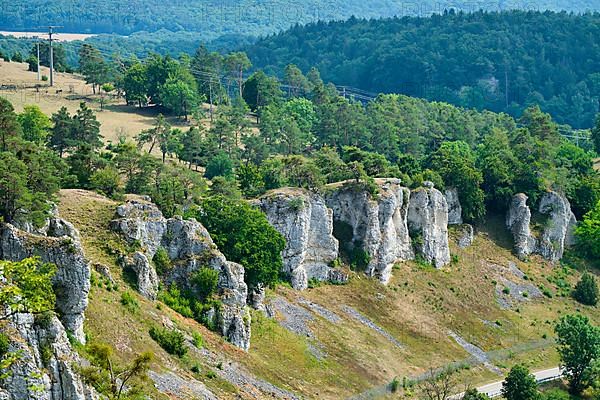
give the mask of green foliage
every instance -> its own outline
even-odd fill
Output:
[[[149,352],[143,353],[135,357],[131,363],[124,365],[118,364],[113,354],[113,348],[106,344],[95,342],[85,346],[84,350],[86,357],[90,362],[90,366],[82,367],[78,370],[86,383],[92,386],[100,393],[111,399],[117,400],[122,399],[132,399],[142,397],[145,392],[144,384],[147,379],[147,373],[154,358],[153,354]]]
[[[217,289],[219,273],[218,271],[209,267],[203,267],[197,271],[192,274],[190,281],[194,291],[196,292],[202,302],[206,302],[208,300],[216,293]]]
[[[181,291],[176,285],[170,285],[168,289],[165,292],[164,290],[160,292],[158,298],[168,306],[180,314],[186,317],[190,318],[194,318],[195,314],[193,308],[193,301],[189,296],[185,296]]]
[[[90,177],[90,188],[91,188],[111,198],[119,198],[122,194],[123,187],[121,183],[119,172],[114,166],[107,166],[94,172]]]
[[[153,258],[154,265],[157,272],[159,276],[163,276],[164,274],[172,269],[172,263],[167,251],[162,247],[158,247]]]
[[[480,186],[483,181],[482,173],[475,167],[475,155],[466,142],[458,141],[454,142],[444,142],[437,151],[432,154],[431,159],[431,167],[440,174],[445,183],[449,187],[459,188],[459,196],[462,207],[464,218],[468,221],[476,221],[482,219],[485,214],[484,193]]]
[[[157,327],[152,327],[149,331],[151,338],[157,342],[164,350],[170,354],[182,357],[186,354],[188,349],[185,345],[185,339],[183,334],[179,330]]]
[[[462,398],[462,400],[489,400],[489,398],[486,394],[482,393],[481,393],[476,389],[473,388],[466,390]]]
[[[51,125],[51,121],[41,110],[38,105],[26,105],[23,112],[19,114],[17,118],[22,128],[23,136],[24,139],[39,144],[45,144]]]
[[[3,314],[0,319],[7,319],[11,314],[27,312],[36,314],[54,310],[55,302],[56,298],[53,290],[51,280],[56,271],[56,267],[52,264],[43,263],[37,258],[28,258],[18,262],[4,261],[0,261],[0,276],[2,276],[4,281],[0,291],[0,305],[3,309]]]
[[[193,332],[192,335],[192,342],[196,348],[201,349],[204,347],[204,340],[201,334],[197,332]]]
[[[219,176],[227,178],[233,176],[233,164],[229,156],[224,152],[220,152],[208,162],[205,173],[205,177],[209,179]]]
[[[502,395],[507,400],[535,400],[540,398],[535,377],[530,372],[528,368],[523,363],[515,366],[511,369],[502,386]]]
[[[318,23],[295,27],[281,34],[265,37],[247,50],[256,67],[282,75],[291,59],[304,72],[317,65],[325,81],[352,86],[374,93],[400,93],[436,101],[443,101],[467,108],[509,113],[516,118],[530,104],[539,104],[544,111],[549,112],[561,123],[580,128],[592,127],[597,110],[599,75],[593,66],[600,64],[600,52],[592,50],[600,19],[597,14],[576,15],[565,13],[510,11],[491,13],[479,11],[459,13],[448,12],[432,17],[401,17],[378,20],[350,20],[342,22]],[[501,38],[517,45],[518,51],[509,51]],[[396,119],[405,118],[408,114],[398,113]],[[579,63],[580,59],[590,59],[591,63]],[[450,115],[451,123],[461,124]],[[537,50],[545,45],[543,54]],[[381,137],[393,147],[394,143]],[[557,81],[556,76],[566,77]],[[556,58],[547,58],[550,53]]]
[[[578,241],[578,247],[586,254],[594,258],[600,258],[600,200],[591,211],[585,215],[584,219],[578,225],[575,231]]]
[[[599,291],[597,282],[594,276],[587,272],[583,274],[581,280],[577,284],[573,293],[573,297],[579,302],[586,305],[594,306],[598,303]]]
[[[265,215],[245,202],[219,196],[215,196],[203,200],[198,209],[190,214],[195,217],[204,225],[220,250],[224,253],[228,260],[240,263],[246,268],[245,281],[252,287],[260,283],[267,286],[275,283],[278,279],[282,265],[281,252],[285,246],[285,239],[268,222]]]
[[[10,342],[8,335],[2,332],[0,332],[0,359],[4,358],[4,356],[8,353]]]
[[[139,308],[139,304],[137,300],[131,292],[127,291],[126,291],[121,294],[121,298],[120,301],[123,306],[130,312],[133,313],[137,312]]]
[[[557,335],[558,352],[560,356],[561,364],[565,371],[565,375],[569,382],[570,391],[574,394],[579,394],[593,382],[597,377],[597,372],[594,367],[600,356],[600,328],[593,325],[587,317],[578,314],[576,315],[567,315],[561,318],[554,328]]]

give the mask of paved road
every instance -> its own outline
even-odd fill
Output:
[[[564,373],[557,367],[549,369],[535,372],[533,373],[538,383],[555,380],[561,377]],[[490,397],[498,397],[501,393],[503,381],[499,381],[482,386],[477,388],[478,391],[486,394]],[[462,398],[462,394],[460,394],[452,397],[453,400]]]

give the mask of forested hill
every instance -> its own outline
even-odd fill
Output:
[[[350,19],[344,22],[317,23],[291,29],[285,32],[265,38],[247,49],[255,67],[281,75],[286,64],[295,63],[305,72],[314,66],[319,69],[324,80],[373,92],[392,92],[444,101],[463,106],[507,112],[517,117],[528,104],[538,104],[558,121],[578,128],[591,127],[598,108],[600,86],[600,13],[577,15],[567,13],[510,11],[499,13],[447,13],[429,18],[414,18],[410,17],[373,20]]]
[[[107,33],[128,34],[139,31],[152,32],[161,29],[176,31],[184,30],[199,32],[202,40],[211,40],[226,34],[238,34],[256,36],[276,32],[296,24],[303,24],[319,20],[342,20],[354,16],[366,18],[397,16],[426,16],[451,8],[468,12],[483,9],[496,11],[509,9],[562,10],[581,12],[588,10],[600,10],[600,0],[533,0],[529,1],[505,0],[495,2],[475,1],[427,0],[416,2],[407,2],[400,0],[331,0],[327,1],[311,0],[207,0],[172,1],[144,0],[121,1],[115,0],[16,0],[11,2],[4,1],[0,10],[0,30],[29,30],[48,25],[63,25],[63,31],[86,33]]]

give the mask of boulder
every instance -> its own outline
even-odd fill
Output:
[[[448,240],[448,205],[444,196],[441,192],[436,189],[431,182],[424,182],[422,187],[415,190],[411,193],[408,211],[408,225],[416,249],[423,258],[437,268],[441,268],[450,262],[450,254]]]
[[[56,295],[56,306],[61,318],[62,323],[80,342],[85,343],[85,336],[83,331],[84,313],[87,307],[90,284],[91,267],[85,256],[79,239],[79,235],[70,223],[58,219],[48,225],[56,227],[48,230],[48,234],[54,232],[64,236],[58,237],[45,236],[33,234],[20,230],[9,224],[0,225],[0,259],[19,261],[25,258],[37,256],[44,262],[52,263],[57,266],[57,271],[53,278],[53,284]]]
[[[143,296],[151,300],[155,300],[158,294],[159,280],[155,270],[148,260],[145,254],[141,252],[137,252],[130,256],[125,257],[123,264],[125,268],[129,268],[135,273],[137,280],[137,289]]]
[[[336,234],[341,246],[348,250],[358,247],[367,253],[369,257],[369,261],[365,271],[367,275],[376,277],[384,284],[389,282],[393,265],[397,262],[413,259],[414,253],[411,244],[407,226],[407,217],[410,194],[409,190],[401,186],[401,182],[397,179],[377,179],[378,191],[377,195],[372,195],[361,185],[354,182],[347,182],[330,186],[326,199],[327,206],[332,209]]]
[[[536,239],[532,234],[530,229],[531,215],[531,211],[527,203],[528,198],[524,193],[520,193],[513,196],[506,218],[506,226],[513,235],[515,252],[518,258],[522,260],[531,254],[535,252],[536,246]]]
[[[459,225],[463,223],[462,212],[462,208],[459,200],[458,191],[456,188],[450,188],[445,190],[445,196],[448,207],[448,225]]]
[[[308,280],[313,279],[324,281],[329,280],[332,269],[329,265],[338,258],[338,241],[333,235],[333,211],[327,207],[324,199],[319,195],[300,189],[293,189],[287,188],[270,192],[255,202],[266,215],[269,222],[286,239],[286,246],[282,252],[283,264],[283,272],[289,276],[294,289],[303,290],[308,287]]]
[[[458,246],[463,249],[471,246],[474,240],[474,229],[472,225],[468,224],[462,224],[459,228]]]
[[[563,255],[565,247],[573,244],[573,236],[574,228],[577,222],[575,216],[571,210],[570,204],[564,195],[558,193],[553,191],[549,191],[542,196],[539,206],[539,212],[548,218],[538,243],[538,248],[535,250],[546,259],[555,262],[561,259]]]
[[[81,377],[77,372],[76,366],[83,362],[78,355],[71,347],[65,330],[59,319],[53,316],[38,322],[32,314],[17,314],[10,318],[5,333],[10,337],[9,352],[20,352],[20,358],[9,368],[7,376],[2,382],[2,387],[9,396],[3,397],[9,400],[20,400],[24,399],[43,400],[65,399],[74,400],[95,400],[100,398],[93,388],[86,385]]]
[[[241,265],[228,261],[217,248],[204,226],[194,219],[184,220],[180,217],[166,219],[155,205],[141,199],[127,202],[117,208],[117,218],[111,222],[111,227],[123,235],[128,242],[141,244],[142,250],[137,259],[145,266],[139,270],[143,272],[144,289],[150,295],[154,287],[154,270],[149,262],[160,247],[164,248],[172,262],[173,267],[157,279],[169,284],[175,284],[182,288],[193,289],[190,285],[190,276],[202,268],[208,267],[218,271],[218,292],[223,305],[211,311],[215,323],[225,337],[233,344],[245,350],[249,350],[250,340],[250,318],[246,305],[248,289],[244,279],[244,269]]]

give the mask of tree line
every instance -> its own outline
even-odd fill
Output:
[[[517,118],[529,105],[536,104],[549,113],[561,124],[568,124],[576,128],[590,128],[599,109],[600,83],[600,48],[596,39],[600,34],[600,13],[579,14],[522,11],[457,13],[451,11],[428,18],[405,17],[374,20],[352,18],[343,22],[320,22],[292,28],[284,32],[263,38],[246,50],[256,66],[270,73],[281,75],[289,63],[297,64],[304,73],[314,66],[320,70],[324,79],[342,85],[354,86],[375,93],[400,93],[467,107],[508,113]]]

